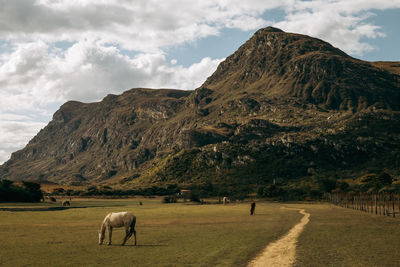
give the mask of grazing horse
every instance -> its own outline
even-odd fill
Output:
[[[70,202],[66,200],[62,202],[62,206],[70,206]]]
[[[122,247],[130,237],[134,234],[135,240],[134,244],[136,247],[136,230],[135,232],[136,217],[132,213],[126,212],[110,212],[105,218],[101,226],[99,234],[99,245],[101,245],[105,238],[105,232],[107,228],[109,232],[109,240],[108,245],[111,245],[112,233],[113,228],[125,227],[126,235],[122,243]]]

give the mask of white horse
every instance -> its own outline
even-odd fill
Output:
[[[109,232],[109,240],[108,245],[111,245],[112,234],[112,230],[115,226],[117,228],[121,227],[125,227],[126,235],[122,243],[123,246],[129,238],[134,234],[135,240],[134,244],[136,247],[136,230],[135,232],[136,217],[132,213],[126,212],[110,212],[105,218],[101,226],[99,234],[99,245],[101,245],[105,238],[105,232],[107,228]]]

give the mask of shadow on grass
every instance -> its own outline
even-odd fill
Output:
[[[57,207],[31,207],[25,207],[17,208],[19,207],[7,208],[0,208],[0,211],[11,211],[15,212],[22,211],[55,211],[71,209],[89,208],[108,207],[118,207],[127,206],[125,205],[113,205],[109,206],[106,205],[102,206],[77,206],[67,207],[63,206]]]
[[[163,244],[137,244],[136,246],[132,244],[126,244],[123,246],[120,244],[112,244],[108,246],[114,247],[114,246],[119,247],[139,247],[137,248],[144,247],[167,247],[167,245]],[[105,245],[107,246],[109,245]]]

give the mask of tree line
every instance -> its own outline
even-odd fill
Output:
[[[23,181],[21,185],[17,185],[12,181],[4,179],[0,181],[0,202],[40,202],[43,198],[43,193],[40,188],[40,184],[32,182]]]
[[[268,183],[256,185],[246,184],[213,183],[209,180],[199,184],[182,186],[177,184],[157,185],[145,188],[125,189],[119,189],[108,186],[90,186],[85,189],[75,190],[72,189],[56,188],[50,193],[46,193],[46,195],[70,196],[103,196],[118,197],[139,195],[142,196],[172,196],[180,192],[181,189],[190,189],[196,198],[218,197],[225,196],[235,200],[240,200],[257,195],[257,197],[283,201],[294,200],[318,200],[326,198],[326,193],[370,193],[393,192],[400,193],[400,183],[393,183],[394,180],[392,176],[385,172],[367,174],[359,178],[349,182],[333,177],[327,177],[315,176],[295,181],[290,181],[283,183],[278,179]],[[16,201],[31,202],[40,201],[43,197],[43,193],[40,189],[40,185],[32,182],[24,182],[20,185],[17,185],[11,181],[7,180],[0,180],[0,201]]]

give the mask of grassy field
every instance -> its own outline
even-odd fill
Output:
[[[303,208],[311,214],[310,221],[299,238],[295,266],[400,266],[400,218],[395,218],[371,215],[358,211],[333,206],[329,204],[292,204],[266,203],[258,202],[255,216],[249,216],[249,203],[222,205],[189,205],[184,203],[162,204],[160,198],[152,199],[137,199],[113,200],[77,199],[72,201],[72,207],[79,207],[57,211],[0,211],[0,266],[84,266],[103,265],[126,266],[243,266],[269,243],[285,234],[302,216],[296,210],[281,209],[282,206],[293,208]],[[120,246],[124,234],[122,229],[114,229],[112,246],[103,245],[99,247],[97,232],[104,217],[109,211],[132,211],[137,217],[138,246],[132,246],[133,239],[124,247]],[[52,207],[60,204],[49,203],[27,204],[2,203],[0,207]],[[139,201],[143,201],[143,206],[138,205]]]
[[[169,204],[162,204],[160,199],[128,199],[126,200],[72,200],[72,207],[83,207],[57,211],[22,211],[16,212],[0,211],[0,265],[7,266],[87,266],[98,265],[133,266],[243,266],[261,250],[266,244],[287,232],[302,217],[298,212],[280,209],[280,204],[257,203],[256,216],[249,216],[249,204],[211,205],[188,205],[183,203]],[[123,238],[123,229],[114,229],[112,246],[99,245],[97,232],[105,215],[112,211],[132,211],[137,217],[137,229],[138,246],[134,247],[130,239],[124,248],[119,245]],[[0,207],[21,207],[23,204],[0,204]],[[51,206],[59,204],[35,204],[39,206]],[[143,206],[138,205],[139,200],[143,202]],[[30,207],[36,205],[24,205]]]
[[[377,216],[354,210],[324,204],[322,205],[292,205],[290,206],[305,208],[306,211],[311,214],[310,221],[305,228],[299,239],[297,251],[297,259],[294,266],[298,267],[327,266],[358,266],[362,267],[369,266],[400,266],[400,218]]]

